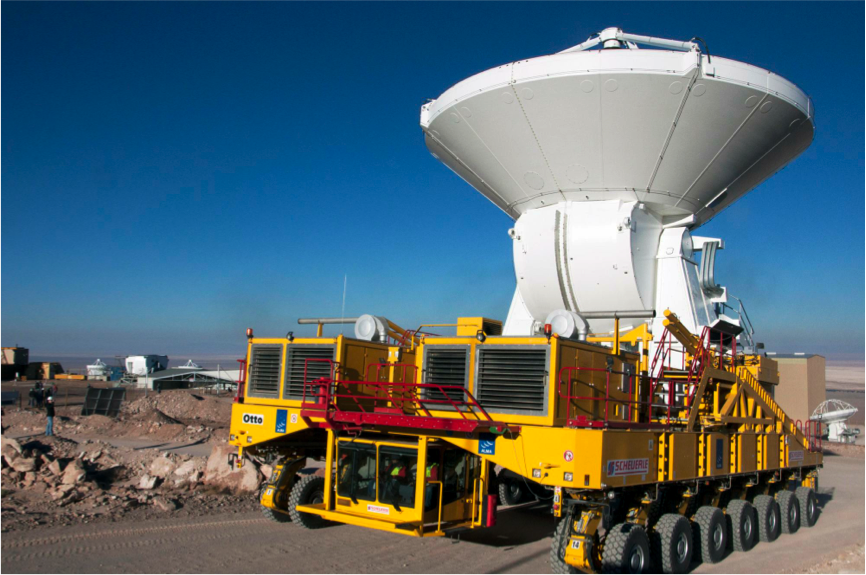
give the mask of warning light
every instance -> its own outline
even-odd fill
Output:
[[[548,323],[547,322],[544,326],[544,335],[548,338],[552,336],[552,325]]]
[[[253,336],[253,329],[251,328],[247,328],[246,333],[247,338],[252,338]]]

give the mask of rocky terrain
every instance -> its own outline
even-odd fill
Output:
[[[178,390],[142,398],[124,405],[118,418],[75,415],[69,412],[55,417],[55,437],[44,437],[44,414],[35,409],[4,409],[2,447],[2,531],[29,529],[47,525],[121,521],[130,517],[145,518],[157,514],[187,515],[208,513],[215,509],[235,513],[253,509],[258,505],[253,495],[270,468],[249,459],[241,469],[234,469],[228,465],[228,455],[233,451],[225,442],[231,407],[231,402]],[[130,447],[116,444],[118,439],[182,442],[186,445],[204,445],[210,456],[197,456],[151,448]]]

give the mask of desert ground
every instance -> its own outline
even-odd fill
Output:
[[[224,457],[231,397],[182,390],[147,396],[134,392],[117,418],[79,416],[83,385],[60,381],[57,438],[43,437],[44,416],[37,410],[5,405],[3,417],[2,572],[83,572],[340,572],[549,573],[548,553],[555,520],[544,505],[528,504],[500,509],[497,527],[452,538],[417,539],[339,524],[314,531],[268,521],[260,513],[254,493],[269,469],[249,464],[241,472],[227,470]],[[757,546],[749,553],[732,553],[716,565],[692,564],[694,573],[864,573],[864,452],[861,446],[828,447],[819,485],[821,515],[816,526]],[[863,366],[828,367],[828,397],[839,396],[863,409]]]

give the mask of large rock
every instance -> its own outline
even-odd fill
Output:
[[[48,470],[55,476],[60,476],[63,472],[63,467],[59,460],[53,460],[48,465]]]
[[[246,461],[243,467],[239,469],[231,467],[228,463],[229,454],[236,453],[236,447],[226,444],[217,444],[213,449],[206,466],[204,478],[204,484],[237,494],[257,492],[261,482],[261,475],[252,462]]]
[[[138,486],[138,489],[146,490],[150,490],[155,488],[159,479],[158,477],[147,475],[143,475],[140,479]]]
[[[8,466],[12,467],[15,460],[23,456],[21,445],[16,440],[7,438],[2,435],[2,448],[0,448],[0,453],[2,453],[2,461]]]
[[[8,464],[16,471],[23,473],[32,472],[37,469],[37,460],[34,458],[29,458],[20,456],[15,458]]]
[[[189,476],[198,470],[199,464],[197,460],[191,459],[178,466],[174,471],[174,475],[178,477],[183,478]]]
[[[164,479],[171,475],[175,468],[175,464],[168,456],[164,456],[154,459],[150,467],[150,475],[152,475]]]
[[[22,455],[22,448],[19,442],[13,439],[9,438],[5,436],[0,436],[0,450],[4,456],[8,453],[11,455],[13,452],[18,455]]]
[[[83,482],[86,478],[87,473],[82,463],[77,459],[73,459],[66,467],[62,476],[62,483],[65,485],[74,485]]]
[[[178,507],[178,503],[173,499],[163,497],[159,496],[154,498],[152,503],[156,507],[163,511],[168,512],[175,511]]]

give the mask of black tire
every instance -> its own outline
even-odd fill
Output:
[[[508,476],[501,476],[499,479],[499,498],[501,503],[506,506],[517,505],[526,499],[526,490],[521,479]]]
[[[579,573],[578,569],[568,564],[564,560],[565,550],[568,543],[569,536],[568,529],[569,518],[565,517],[558,523],[553,536],[549,557],[549,561],[552,573],[559,575],[567,575]]]
[[[748,501],[742,500],[731,500],[726,509],[726,514],[730,523],[729,528],[729,532],[733,550],[740,552],[748,551],[753,548],[757,541],[758,533],[757,520],[754,507]]]
[[[288,523],[293,521],[289,514],[276,511],[263,505],[260,505],[263,514],[268,520],[279,523]],[[267,485],[264,485],[258,494],[260,502],[265,489],[267,489]]]
[[[320,503],[324,501],[325,488],[325,479],[319,476],[311,475],[299,479],[290,493],[288,509],[292,520],[294,524],[308,529],[317,529],[325,526],[329,523],[321,517],[317,515],[297,511],[297,506],[311,504]]]
[[[628,523],[622,523],[611,528],[606,536],[602,553],[602,570],[606,573],[647,573],[650,569],[650,560],[649,541],[645,529],[639,525]]]
[[[721,509],[711,506],[703,506],[698,509],[694,519],[696,546],[699,550],[702,562],[708,564],[718,563],[723,559],[727,545],[727,538],[728,534],[725,516]]]
[[[816,493],[812,488],[800,486],[795,490],[795,494],[799,502],[800,508],[800,525],[803,527],[813,527],[817,521],[819,513]]]
[[[793,534],[799,529],[801,522],[801,513],[799,501],[794,493],[790,491],[782,491],[777,494],[776,499],[780,509],[781,527],[782,533],[789,534]]]
[[[693,552],[693,535],[690,521],[682,515],[672,513],[661,516],[656,524],[652,540],[653,544],[653,554],[657,568],[663,573],[674,573],[678,574],[688,572]]]
[[[778,504],[772,496],[762,494],[755,497],[753,501],[758,522],[759,532],[759,539],[763,542],[771,542],[777,539],[781,530],[781,524],[780,509]]]

